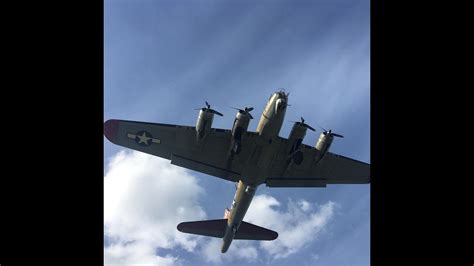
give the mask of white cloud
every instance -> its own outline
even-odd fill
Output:
[[[234,240],[228,252],[223,255],[220,251],[222,239],[210,238],[181,233],[175,229],[180,222],[206,219],[206,215],[198,200],[205,193],[195,178],[184,169],[172,165],[166,160],[137,152],[121,151],[111,159],[104,180],[104,228],[106,237],[111,241],[104,249],[104,261],[106,265],[129,265],[133,264],[150,265],[178,265],[182,263],[179,257],[167,254],[167,250],[179,247],[189,252],[198,252],[206,262],[219,264],[236,260],[251,262],[283,258],[295,253],[303,247],[313,241],[333,216],[335,203],[329,202],[320,206],[302,199],[297,201],[289,200],[286,210],[282,210],[283,206],[276,198],[266,195],[256,195],[244,220],[248,222],[279,232],[279,238],[273,241],[256,241]],[[163,255],[156,255],[156,249],[161,250]]]
[[[181,221],[206,219],[206,215],[203,209],[199,206],[198,197],[204,193],[203,189],[198,185],[196,178],[192,176],[184,169],[171,165],[169,161],[142,153],[136,152],[121,151],[112,158],[104,179],[104,217],[105,235],[112,240],[112,244],[105,247],[105,265],[125,265],[137,263],[149,265],[174,265],[179,263],[178,258],[166,255],[162,257],[155,254],[156,248],[170,249],[178,246],[192,252],[197,244],[197,237],[179,232],[176,227]]]
[[[222,239],[210,239],[202,246],[201,253],[206,261],[218,264],[222,264],[227,261],[231,261],[238,259],[249,262],[259,261],[263,263],[269,259],[276,259],[285,258],[297,252],[302,248],[316,239],[327,224],[333,217],[336,204],[330,201],[323,205],[319,205],[303,200],[295,202],[290,199],[286,210],[277,210],[282,207],[280,203],[276,198],[266,195],[257,195],[252,202],[248,212],[244,220],[253,224],[267,228],[279,232],[279,237],[273,241],[258,241],[234,240],[227,253],[223,254],[219,252],[222,244]],[[319,258],[317,254],[313,259],[316,260]],[[267,256],[258,256],[263,254]]]
[[[252,245],[253,241],[237,240],[233,240],[230,249],[225,253],[221,253],[222,239],[215,238],[211,238],[206,241],[202,246],[201,252],[205,261],[220,264],[224,261],[231,261],[240,260],[249,262],[253,262],[257,260],[259,252],[256,246]]]
[[[205,261],[210,262],[217,263],[221,263],[224,255],[220,252],[222,241],[222,239],[212,238],[207,241],[203,246],[201,252]]]
[[[145,241],[138,241],[130,244],[126,244],[122,243],[118,244],[114,244],[106,248],[104,254],[104,264],[107,265],[171,265],[176,265],[177,261],[177,258],[169,255],[163,257],[155,255],[154,248],[150,244]]]
[[[310,210],[311,208],[311,206],[309,202],[305,200],[300,200],[298,203],[299,207],[300,205],[301,210],[305,211],[305,212]]]
[[[297,203],[289,200],[287,211],[280,211],[275,208],[280,206],[280,203],[273,197],[266,195],[259,195],[254,198],[246,217],[247,221],[273,230],[279,232],[279,237],[273,241],[261,241],[259,246],[275,259],[288,257],[290,255],[295,253],[309,243],[315,240],[327,224],[329,220],[333,218],[335,203],[330,201],[320,206],[302,200]],[[310,212],[314,207],[316,211]]]

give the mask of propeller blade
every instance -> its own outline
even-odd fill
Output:
[[[302,121],[290,121],[288,122],[292,122],[300,125],[313,131],[317,131],[314,128],[309,125],[305,123],[305,119],[302,117],[300,117],[300,120]]]
[[[246,113],[249,117],[251,119],[253,119],[253,117],[249,112],[253,110],[255,108],[251,107],[249,108],[245,107],[244,110],[243,110],[239,108],[231,107],[233,109],[237,110],[242,113]]]
[[[219,115],[219,116],[223,116],[223,114],[217,111],[210,108],[212,106],[206,101],[205,100],[206,107],[201,108],[197,109],[194,110],[201,110],[205,112],[208,112]]]
[[[223,116],[223,114],[215,110],[211,109],[209,109],[209,111],[220,116]]]
[[[323,134],[325,135],[329,134],[329,135],[334,137],[334,136],[336,137],[343,138],[343,136],[339,134],[335,133],[333,133],[331,129],[329,130],[324,130]]]
[[[301,117],[301,120],[304,125],[305,126],[309,129],[313,131],[316,131],[314,128],[309,125],[303,122],[305,121],[303,117]]]

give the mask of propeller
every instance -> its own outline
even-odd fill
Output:
[[[325,135],[329,134],[331,136],[339,137],[341,138],[345,138],[341,135],[336,133],[333,133],[331,129],[330,130],[326,130],[326,129],[318,125],[323,131],[324,136]]]
[[[305,121],[303,117],[301,117],[301,122],[295,121],[291,121],[289,122],[293,122],[300,125],[313,131],[317,131],[314,128],[305,123]]]
[[[280,88],[278,92],[280,95],[283,95],[288,98],[288,97],[290,93],[291,92],[286,92],[285,89],[281,88]]]
[[[324,131],[323,132],[324,135],[330,134],[328,135],[333,136],[343,138],[343,136],[339,134],[331,132],[333,131],[331,130],[327,130],[321,127]]]
[[[243,113],[248,115],[251,118],[249,119],[253,119],[253,117],[250,113],[250,111],[251,111],[255,108],[251,107],[249,108],[247,107],[246,106],[244,110],[243,110],[239,108],[231,107],[232,108],[239,111],[239,113]]]
[[[209,103],[206,101],[205,100],[206,107],[194,109],[197,110],[201,110],[205,112],[208,112],[219,115],[219,116],[223,116],[223,114],[217,111],[210,108],[211,107]]]

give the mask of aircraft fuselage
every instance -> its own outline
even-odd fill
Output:
[[[275,92],[270,98],[266,105],[264,110],[262,114],[258,125],[256,131],[259,135],[268,140],[278,137],[278,135],[283,123],[286,111],[287,103],[288,99],[287,95],[282,92]]]
[[[273,139],[277,138],[283,123],[287,107],[288,95],[281,91],[272,94],[263,112],[256,131],[262,138],[262,142],[258,148],[259,150],[258,156],[254,162],[254,165],[250,168],[258,169],[258,164],[269,160],[271,156],[271,149],[270,149]],[[249,178],[245,183],[241,180],[239,181],[230,212],[225,218],[227,218],[227,226],[225,234],[223,238],[223,243],[220,252],[225,253],[228,249],[249,207],[257,188],[264,181],[261,177],[254,176],[253,178]]]

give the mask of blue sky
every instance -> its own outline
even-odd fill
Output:
[[[297,120],[301,116],[316,129],[318,124],[344,135],[345,139],[336,139],[331,148],[332,152],[370,163],[370,38],[369,1],[173,1],[105,1],[104,20],[104,119],[121,119],[190,125],[195,125],[199,107],[207,101],[225,117],[215,117],[213,127],[231,128],[236,111],[228,107],[254,106],[254,118],[248,130],[255,131],[261,113],[271,93],[278,88],[285,88],[290,94],[286,120]],[[261,185],[257,191],[257,203],[284,216],[288,214],[287,224],[278,224],[289,231],[298,226],[302,228],[311,217],[325,217],[324,223],[307,224],[311,230],[301,246],[264,246],[246,241],[234,241],[228,254],[210,259],[215,243],[201,237],[187,238],[166,232],[179,219],[221,219],[224,208],[230,205],[235,191],[234,184],[220,179],[175,167],[156,158],[147,158],[110,143],[104,137],[105,191],[105,264],[132,264],[144,257],[149,265],[204,265],[213,264],[239,265],[243,263],[251,265],[370,265],[370,185],[331,185],[326,188],[267,188]],[[307,133],[304,143],[314,146],[321,131]],[[287,137],[293,124],[285,122],[279,136]],[[279,248],[290,253],[285,258],[277,257],[270,251]],[[156,202],[173,201],[173,210]],[[249,209],[249,218],[259,222],[259,217]],[[175,215],[175,209],[187,210],[185,216]],[[167,192],[176,188],[180,198]],[[237,249],[244,250],[246,255],[234,255]],[[301,202],[309,202],[310,209],[303,208]],[[186,185],[187,196],[178,190]],[[176,176],[174,184],[164,182]],[[158,210],[160,214],[149,214]]]

